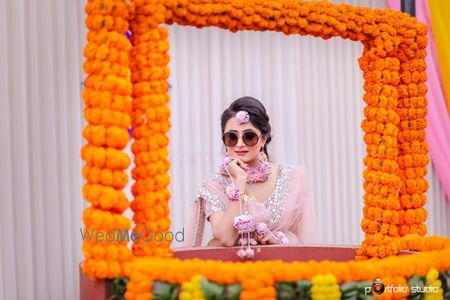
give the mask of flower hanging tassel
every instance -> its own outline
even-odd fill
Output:
[[[256,227],[256,222],[254,218],[250,215],[243,214],[238,216],[234,218],[234,226],[238,231],[240,235],[241,247],[239,251],[238,249],[237,255],[242,259],[250,259],[254,258],[254,251],[250,247],[253,242],[251,237],[251,233],[255,231]],[[244,243],[248,247],[244,250]]]

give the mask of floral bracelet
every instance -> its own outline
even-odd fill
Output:
[[[239,189],[236,183],[234,182],[233,182],[228,185],[225,192],[228,198],[232,201],[238,201],[240,200],[240,196],[241,194]]]
[[[274,234],[274,236],[277,242],[277,244],[289,244],[289,242],[286,236],[283,232],[279,231],[275,231]]]

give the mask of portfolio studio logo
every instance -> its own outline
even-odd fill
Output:
[[[372,284],[371,288],[373,292],[380,295],[381,294],[385,291],[385,287],[383,283],[377,278],[373,284]]]

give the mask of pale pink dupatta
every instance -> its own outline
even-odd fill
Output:
[[[249,212],[258,220],[262,220],[267,219],[270,215],[271,230],[279,230],[286,234],[290,244],[317,244],[319,243],[315,213],[309,190],[308,183],[306,176],[306,171],[305,167],[282,165],[277,176],[277,189],[265,202],[268,206],[267,210],[261,209],[261,205],[250,205],[248,208]],[[188,222],[183,247],[201,247],[206,220],[206,216],[217,211],[226,209],[229,200],[227,198],[224,192],[224,187],[218,182],[211,179],[204,182],[197,198],[192,206]],[[270,213],[271,208],[275,208],[274,212]]]
[[[226,209],[226,205],[229,200],[225,194],[224,189],[217,180],[220,176],[218,173],[213,175],[207,180],[203,182],[196,199],[191,206],[190,213],[185,228],[187,228],[184,239],[183,247],[197,247],[201,246],[208,216],[217,211]]]
[[[197,247],[201,246],[202,241],[203,237],[203,233],[206,219],[204,213],[204,200],[201,198],[197,198],[197,200],[192,204],[186,227],[187,229],[184,238],[183,247]]]
[[[319,244],[319,238],[317,230],[317,224],[313,201],[311,196],[305,167],[297,166],[292,166],[291,179],[290,177],[289,187],[284,215],[280,220],[275,230],[280,230],[285,233],[289,240],[290,244]]]

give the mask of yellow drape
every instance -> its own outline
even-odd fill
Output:
[[[439,61],[439,64],[442,76],[442,81],[446,98],[448,111],[450,112],[450,1],[446,0],[428,0],[431,17],[432,31],[434,37],[436,49]]]

